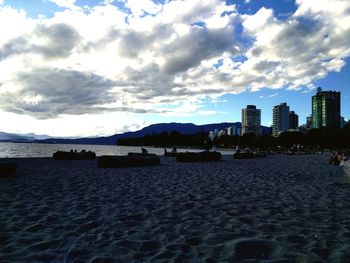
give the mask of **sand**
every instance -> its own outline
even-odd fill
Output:
[[[17,159],[18,169],[16,178],[0,179],[0,262],[350,262],[350,185],[344,174],[343,167],[328,166],[326,155],[310,155],[294,156],[272,155],[265,158],[250,160],[233,160],[231,156],[224,156],[222,162],[208,163],[176,163],[175,158],[161,158],[161,166],[138,168],[106,169],[97,168],[95,160],[69,161],[56,161],[49,158]]]

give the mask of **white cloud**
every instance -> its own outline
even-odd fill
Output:
[[[111,4],[115,2],[115,0],[105,0],[102,2],[104,5],[108,5]]]
[[[77,116],[73,115],[64,115],[59,118],[42,120],[25,115],[21,115],[0,111],[0,120],[6,120],[6,126],[2,127],[2,131],[12,133],[21,133],[23,134],[32,132],[38,134],[48,134],[56,137],[73,136],[81,137],[100,136],[107,136],[118,133],[122,133],[128,131],[135,131],[151,123],[146,122],[140,117],[135,115],[122,113],[96,114],[85,114]]]
[[[143,1],[135,0],[126,0],[125,2],[125,6],[128,8],[130,8],[131,12],[134,16],[141,16],[147,13],[148,14],[152,14],[152,15],[156,14],[160,11],[162,7],[160,4],[156,4],[151,0],[141,0]]]
[[[6,6],[0,8],[0,24],[2,25],[0,28],[0,47],[6,45],[9,40],[25,35],[33,30],[36,24],[36,21],[27,17],[25,12],[22,10],[16,10]]]
[[[76,9],[78,7],[75,4],[76,0],[47,0],[55,4],[60,7],[63,7],[72,9]]]
[[[211,110],[200,110],[196,112],[196,114],[206,116],[217,115],[218,113],[217,111]]]
[[[266,96],[262,95],[261,95],[258,97],[262,99],[267,98],[271,98],[275,97],[279,95],[279,93],[274,93]]]
[[[343,58],[350,56],[349,39],[350,25],[342,22],[350,20],[350,15],[349,11],[350,5],[349,1],[324,1],[315,5],[313,1],[297,1],[300,6],[290,19],[286,21],[279,21],[274,18],[272,11],[262,8],[255,15],[249,16],[245,16],[243,23],[246,35],[256,40],[246,54],[248,59],[242,66],[243,71],[253,73],[257,79],[261,77],[260,83],[252,83],[252,89],[258,89],[264,87],[276,88],[287,87],[291,89],[300,89],[301,86],[313,88],[313,81],[325,77],[329,72],[338,71],[345,65]]]
[[[243,22],[244,30],[249,33],[251,34],[255,34],[262,30],[266,30],[267,29],[267,25],[270,25],[275,21],[272,9],[261,8],[256,14],[252,15],[247,15],[243,16]],[[265,35],[267,33],[265,33],[261,35]]]

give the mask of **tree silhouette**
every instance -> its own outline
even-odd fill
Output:
[[[188,147],[209,148],[213,146],[231,148],[238,144],[242,147],[257,147],[262,149],[277,146],[290,147],[294,145],[302,145],[311,148],[326,148],[330,149],[345,148],[350,148],[350,124],[341,129],[331,128],[312,129],[304,132],[282,132],[279,137],[275,138],[269,135],[256,136],[251,133],[240,136],[231,136],[225,135],[218,138],[217,136],[212,142],[208,137],[208,133],[203,132],[195,134],[181,134],[180,132],[174,131],[170,133],[164,132],[157,134],[147,135],[143,137],[118,139],[117,145],[142,146],[140,145],[149,146],[166,147],[181,146]]]

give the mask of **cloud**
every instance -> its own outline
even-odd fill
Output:
[[[141,16],[145,14],[153,14],[153,15],[157,13],[161,10],[161,5],[159,4],[154,3],[152,0],[145,0],[141,1],[135,0],[128,0],[126,1],[125,2],[125,6],[130,9],[131,13],[135,16]]]
[[[141,114],[148,113],[165,113],[165,110],[158,110],[147,107],[134,107],[131,105],[125,105],[122,100],[115,97],[112,91],[117,84],[116,82],[93,73],[68,70],[40,68],[32,71],[23,73],[18,75],[15,83],[23,88],[14,92],[7,92],[0,97],[1,104],[0,108],[11,112],[33,116],[40,119],[53,118],[64,115],[92,114],[106,112],[125,112]]]
[[[260,99],[268,98],[271,98],[275,97],[279,95],[279,93],[274,93],[266,96],[262,95],[259,96]]]
[[[145,121],[143,117],[133,114],[114,112],[107,114],[93,114],[71,115],[63,115],[54,119],[39,119],[26,115],[22,115],[0,111],[0,119],[6,120],[6,126],[1,127],[5,132],[14,133],[25,133],[48,134],[55,137],[69,136],[80,137],[103,136],[109,136],[117,133],[121,133],[132,130],[137,130],[150,124],[149,122]]]
[[[37,25],[31,35],[24,35],[11,39],[5,44],[0,48],[0,61],[6,59],[11,56],[13,56],[31,53],[36,54],[40,54],[46,58],[51,59],[61,57],[66,57],[70,55],[72,50],[76,47],[79,41],[80,37],[78,33],[74,29],[74,28],[66,24],[58,23],[60,24],[53,24],[48,26],[41,24]]]
[[[56,118],[63,115],[92,114],[107,112],[151,113],[158,114],[179,112],[184,113],[186,108],[192,114],[194,108],[181,106],[186,100],[192,100],[198,106],[205,97],[214,101],[222,94],[257,91],[263,88],[278,89],[312,89],[314,81],[323,78],[330,72],[339,71],[345,64],[344,58],[350,57],[350,2],[342,0],[322,0],[316,6],[312,0],[296,0],[297,10],[287,18],[279,20],[272,9],[262,8],[253,15],[240,15],[234,5],[226,5],[225,1],[217,0],[166,1],[162,3],[130,0],[123,2],[123,9],[107,1],[86,10],[78,7],[75,1],[52,0],[56,5],[66,8],[45,19],[28,18],[24,11],[19,11],[7,6],[0,6],[0,23],[10,26],[0,28],[0,107],[5,111],[28,115],[38,118]],[[195,111],[206,113],[204,109],[196,106]]]
[[[4,60],[13,55],[19,55],[28,51],[30,49],[26,46],[28,46],[28,42],[25,37],[17,37],[19,38],[12,39],[0,48],[0,61]]]
[[[106,5],[111,4],[115,2],[115,0],[104,0],[102,3]]]
[[[86,113],[94,113],[105,109],[102,107],[95,107],[98,105],[106,104],[114,101],[108,91],[113,87],[113,81],[106,79],[103,77],[91,73],[68,70],[50,69],[45,68],[43,69],[36,69],[29,72],[25,72],[17,75],[16,84],[22,87],[19,91],[3,94],[0,98],[1,104],[1,108],[11,112],[30,115],[40,118],[53,118],[63,114],[72,114],[74,115]]]
[[[48,58],[61,57],[65,57],[70,55],[72,50],[78,45],[80,38],[79,34],[72,26],[62,23],[57,24],[53,24],[48,26],[39,24],[35,29],[34,34],[44,42],[42,45],[33,45],[30,49],[43,55]]]
[[[6,5],[0,7],[0,24],[2,25],[0,28],[0,47],[13,39],[18,38],[32,31],[36,24],[35,20],[31,19],[27,17],[25,11],[21,10],[17,10],[10,7]]]
[[[218,29],[212,29],[197,27],[193,27],[188,34],[180,38],[174,43],[165,46],[161,48],[162,57],[166,60],[163,66],[163,70],[168,74],[175,74],[181,72],[185,72],[189,69],[199,65],[202,61],[224,55],[223,53],[227,52],[233,55],[238,53],[238,50],[233,47],[238,44],[232,41],[233,33],[233,28],[229,26],[226,30]]]
[[[287,87],[291,89],[298,89],[302,86],[307,87],[313,87],[313,82],[326,76],[329,72],[338,71],[345,65],[343,58],[350,56],[350,51],[349,47],[346,43],[350,43],[349,31],[350,27],[339,21],[348,21],[350,17],[349,11],[350,3],[345,3],[345,1],[322,1],[322,3],[316,5],[308,0],[303,1],[296,1],[299,6],[295,13],[286,21],[279,21],[274,18],[272,10],[268,10],[264,8],[260,9],[256,14],[244,17],[243,25],[245,30],[245,34],[255,40],[253,44],[246,52],[248,59],[244,64],[250,69],[255,71],[256,76],[261,74],[266,76],[260,85],[254,85],[257,90],[265,86],[274,88]]]
[[[219,113],[213,110],[199,110],[195,113],[197,114],[205,116],[217,115]]]
[[[75,4],[76,0],[47,0],[55,4],[60,7],[69,8],[73,8],[73,9],[77,7]]]

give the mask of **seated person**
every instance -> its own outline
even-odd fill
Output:
[[[337,153],[330,158],[330,164],[335,165],[340,165],[343,160],[344,156],[344,154],[340,152]]]

